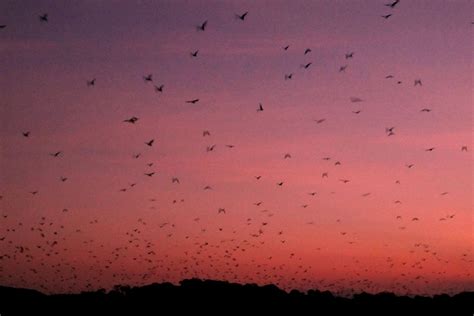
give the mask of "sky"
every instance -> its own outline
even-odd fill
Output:
[[[0,11],[0,74],[0,284],[57,293],[110,288],[116,284],[144,285],[154,282],[175,282],[192,277],[262,284],[274,283],[285,289],[327,289],[343,295],[361,291],[430,294],[473,290],[472,215],[472,3],[468,1],[401,1],[392,9],[383,1],[103,1],[1,1]],[[137,116],[137,123],[123,122]],[[197,28],[208,20],[204,31]],[[248,12],[243,21],[236,16]],[[48,13],[47,22],[38,17]],[[153,81],[143,80],[150,73]],[[393,127],[393,136],[385,129]]]

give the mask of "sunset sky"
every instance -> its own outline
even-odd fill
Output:
[[[339,292],[388,290],[400,293],[452,293],[474,289],[473,263],[472,74],[472,1],[401,1],[393,8],[384,5],[391,1],[12,1],[0,2],[0,63],[0,284],[57,293],[110,287],[116,284],[140,285],[195,277],[262,284],[273,283],[285,289],[326,289]],[[134,125],[123,121],[134,116],[140,118]],[[197,29],[207,19],[205,31]],[[38,16],[48,13],[47,23]],[[395,127],[389,137],[385,128]],[[248,11],[244,20],[235,17]],[[161,93],[153,86],[165,85]],[[143,79],[152,73],[152,83]],[[154,138],[152,147],[144,144]],[[93,87],[86,83],[95,78]]]

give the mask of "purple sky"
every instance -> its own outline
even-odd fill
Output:
[[[472,1],[410,1],[402,0],[393,10],[378,1],[1,1],[0,15],[0,67],[0,212],[5,216],[0,222],[0,253],[18,253],[16,246],[30,247],[33,260],[25,261],[24,254],[0,261],[0,284],[60,291],[82,289],[86,283],[104,287],[126,281],[134,283],[195,277],[223,278],[240,282],[277,283],[286,288],[324,287],[323,278],[341,288],[353,287],[357,278],[368,278],[372,283],[360,288],[438,292],[472,288]],[[117,262],[104,270],[116,248],[128,244],[130,230],[146,221],[147,225],[133,250],[122,251]],[[77,267],[79,279],[74,282],[47,281],[55,264]],[[52,258],[34,247],[57,239],[64,250]],[[62,234],[38,237],[41,222],[52,222],[51,227],[64,226]],[[229,272],[225,250],[235,252],[236,246],[248,248],[248,253],[234,253],[235,272]],[[145,261],[149,241],[156,253],[150,262]],[[122,122],[133,115],[140,118],[135,126]],[[209,24],[203,33],[195,28],[207,19]],[[281,270],[276,278],[267,273],[273,266]],[[196,245],[206,242],[211,246],[202,253]],[[48,23],[41,23],[38,16],[48,12]],[[142,77],[153,73],[153,83],[145,83]],[[155,92],[153,85],[164,84],[164,92]],[[395,135],[387,136],[385,128],[394,126]],[[146,272],[151,273],[145,281],[135,275]],[[234,16],[249,11],[244,22]],[[60,267],[60,277],[66,279],[69,272]],[[192,270],[193,262],[201,262],[201,270]],[[211,268],[208,255],[219,259]],[[192,105],[184,102],[198,97],[199,103]],[[96,78],[96,86],[86,87],[90,79]],[[428,256],[416,244],[427,245]],[[206,147],[215,144],[215,151],[206,153]],[[63,151],[57,160],[48,154]],[[41,276],[32,275],[31,268],[41,271]],[[153,148],[143,143],[155,138]],[[226,215],[216,213],[218,208],[226,208]],[[423,86],[414,86],[415,79],[421,79]],[[211,136],[202,137],[203,130],[210,130]],[[360,98],[363,102],[351,102],[350,97]],[[151,179],[143,173],[156,171]],[[266,110],[256,112],[260,102]],[[197,59],[189,54],[198,50]],[[393,13],[388,20],[380,16]],[[178,176],[180,184],[170,182]],[[354,51],[353,59],[344,57]],[[214,189],[202,191],[207,184]],[[289,152],[292,159],[282,159]]]

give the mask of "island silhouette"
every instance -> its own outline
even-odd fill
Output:
[[[454,295],[441,294],[430,297],[424,296],[401,296],[388,292],[373,294],[362,292],[349,297],[337,296],[328,291],[310,290],[303,292],[297,290],[285,291],[272,284],[261,286],[254,284],[241,284],[212,280],[186,279],[175,285],[171,283],[154,283],[149,285],[134,287],[126,285],[116,285],[108,292],[104,289],[79,293],[63,294],[44,294],[35,290],[0,286],[0,315],[26,315],[31,313],[43,315],[165,315],[181,313],[218,313],[222,315],[230,314],[279,313],[290,315],[350,315],[354,314],[373,315],[472,315],[474,310],[474,292],[464,292]]]

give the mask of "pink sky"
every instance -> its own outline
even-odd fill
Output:
[[[121,283],[140,284],[198,277],[242,282],[277,283],[284,288],[412,292],[428,294],[472,290],[472,4],[468,1],[402,1],[392,10],[379,1],[80,1],[66,4],[61,1],[5,1],[0,4],[0,23],[8,26],[0,31],[0,118],[0,213],[0,284],[58,292],[107,287]],[[244,22],[235,18],[234,14],[250,11]],[[49,22],[41,24],[37,15],[49,13]],[[122,122],[133,115],[140,118],[135,125]],[[195,30],[205,19],[209,21],[205,32]],[[145,83],[141,76],[153,73],[153,83]],[[395,125],[395,135],[388,137],[384,129]],[[153,85],[165,84],[163,93],[155,93]],[[96,77],[96,86],[87,87],[86,81]],[[56,159],[48,155],[58,150],[64,153]],[[185,100],[200,98],[197,104],[185,104]],[[363,102],[351,103],[350,97],[362,98]],[[414,86],[414,79],[422,79],[423,86]],[[151,139],[156,139],[152,147],[143,144]],[[283,80],[288,73],[295,74],[292,80]],[[215,151],[206,152],[206,147],[215,144]],[[203,130],[210,130],[211,136],[202,137]],[[151,179],[143,173],[156,171]],[[189,54],[199,49],[197,59]],[[262,102],[265,111],[255,111]],[[393,13],[386,21],[381,15]],[[300,66],[312,62],[307,70]],[[289,152],[292,159],[282,159]]]

